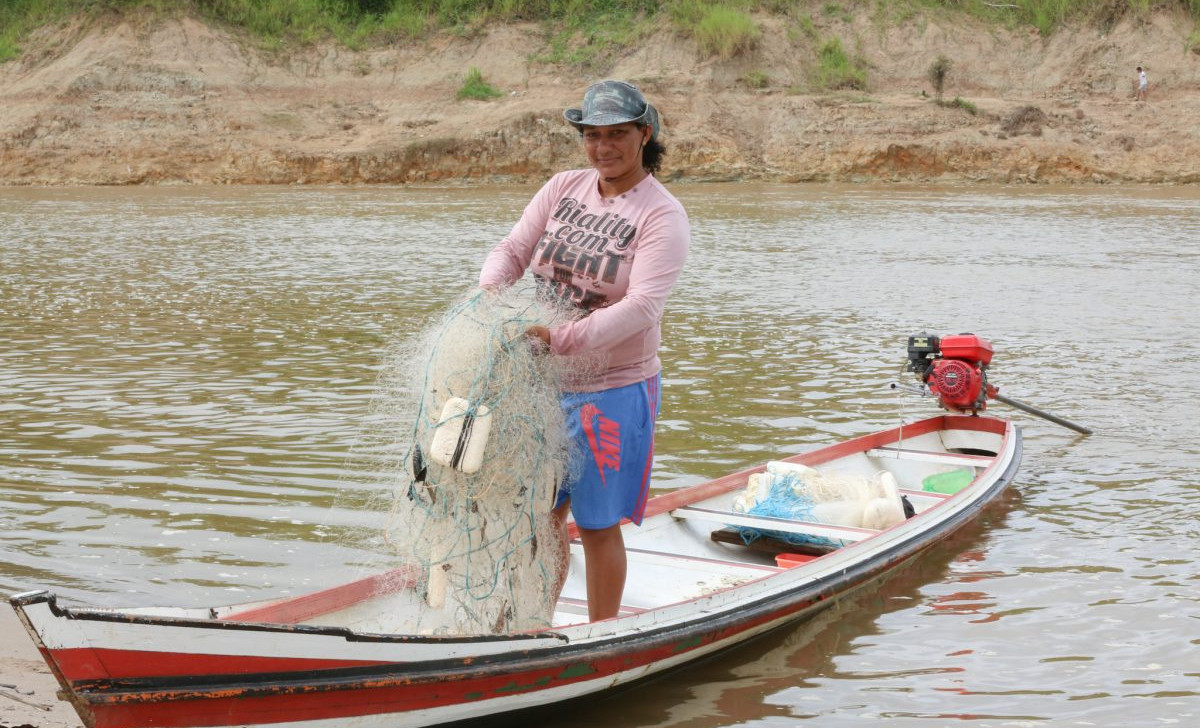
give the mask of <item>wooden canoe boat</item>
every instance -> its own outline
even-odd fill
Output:
[[[732,503],[758,467],[651,499],[642,527],[625,526],[630,575],[619,617],[594,623],[587,622],[581,551],[573,543],[568,583],[551,628],[541,631],[485,636],[430,636],[390,633],[389,620],[413,603],[414,575],[398,570],[300,597],[251,605],[202,609],[99,610],[59,607],[51,593],[39,590],[13,596],[10,601],[85,723],[98,728],[149,726],[426,726],[549,704],[603,691],[679,666],[809,616],[911,560],[973,519],[1012,480],[1021,459],[1021,434],[1010,421],[988,417],[942,415],[784,459],[823,470],[864,474],[892,473],[917,514],[883,531],[777,519],[734,513]],[[951,496],[922,489],[927,477],[965,469],[971,483]],[[841,547],[788,546],[782,539],[790,533],[835,540]],[[731,526],[758,528],[774,535],[751,542],[729,537]]]

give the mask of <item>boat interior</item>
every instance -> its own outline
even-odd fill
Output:
[[[620,613],[623,617],[695,599],[795,568],[820,566],[831,555],[882,532],[876,529],[756,515],[736,510],[735,502],[753,474],[765,471],[765,465],[651,499],[642,525],[627,524],[623,531],[628,561],[628,575]],[[1000,434],[960,430],[943,430],[911,437],[890,445],[842,453],[813,465],[817,470],[871,478],[888,472],[911,507],[905,516],[919,516],[951,500],[953,495],[929,484],[948,477],[963,488],[990,464],[1003,443]],[[364,632],[397,633],[397,621],[407,611],[422,607],[413,575],[400,569],[329,591],[341,592],[337,599],[323,593],[257,606],[214,610],[211,616],[220,619],[285,622],[344,627]],[[576,537],[571,540],[567,581],[548,628],[556,629],[587,623],[586,568],[582,544]],[[347,597],[346,590],[356,590],[362,595]],[[801,454],[786,460],[812,460]]]

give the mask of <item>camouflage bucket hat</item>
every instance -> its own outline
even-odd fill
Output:
[[[652,139],[658,137],[660,129],[659,115],[656,109],[646,101],[641,92],[633,85],[623,81],[613,80],[604,80],[591,85],[585,91],[582,108],[569,108],[564,113],[564,118],[576,128],[582,130],[582,126],[607,126],[631,122],[652,127]]]

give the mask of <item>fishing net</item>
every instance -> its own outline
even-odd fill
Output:
[[[816,470],[799,464],[771,461],[764,472],[751,475],[745,491],[734,499],[733,511],[754,515],[842,526],[882,529],[904,520],[904,510],[894,478],[885,471],[872,476]],[[773,538],[795,545],[809,545],[834,548],[846,545],[847,541],[800,533],[792,533],[747,527],[737,527],[746,544],[764,536]]]
[[[474,291],[462,297],[406,351],[397,351],[386,365],[391,400],[409,400],[410,427],[401,430],[387,469],[393,481],[392,505],[383,536],[388,548],[403,566],[414,597],[410,622],[395,631],[432,634],[489,634],[546,627],[551,623],[560,566],[560,540],[551,513],[557,488],[571,460],[560,401],[568,376],[585,376],[588,365],[582,360],[547,355],[540,343],[524,334],[531,325],[552,326],[576,314],[545,301],[530,284],[496,292]]]

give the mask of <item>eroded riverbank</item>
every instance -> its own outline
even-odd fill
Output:
[[[530,53],[547,41],[539,25],[501,26],[472,37],[450,36],[359,52],[329,45],[283,55],[261,53],[229,32],[189,18],[43,31],[23,58],[0,65],[0,185],[405,183],[542,180],[557,169],[583,164],[574,135],[560,114],[596,76],[623,77],[638,82],[664,113],[669,151],[664,176],[693,180],[1124,183],[1196,183],[1200,172],[1200,56],[1187,49],[1188,18],[1162,13],[1143,22],[1125,21],[1106,33],[1090,28],[1065,29],[1051,37],[926,18],[883,29],[868,17],[823,20],[822,35],[842,37],[869,68],[867,90],[811,92],[812,48],[783,18],[762,16],[763,37],[754,53],[725,62],[700,57],[693,42],[665,29],[600,72],[533,62]],[[455,93],[469,67],[479,67],[504,96],[491,101],[456,101]],[[944,96],[963,105],[935,104],[926,72],[938,54],[954,62]],[[1151,71],[1151,97],[1142,104],[1133,99],[1131,86],[1137,64]]]

